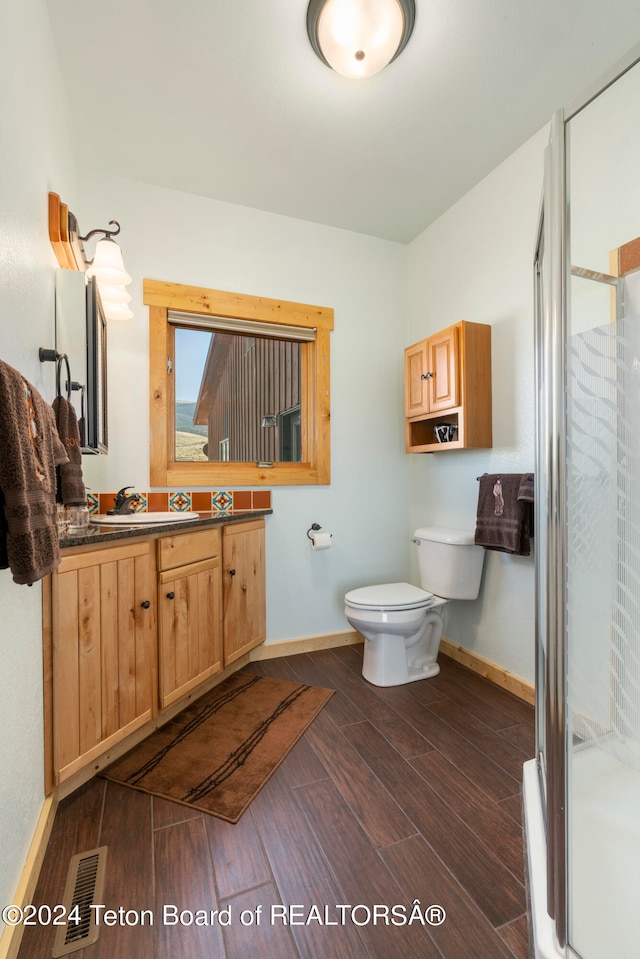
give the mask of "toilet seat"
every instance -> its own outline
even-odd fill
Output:
[[[352,590],[345,595],[345,603],[353,609],[388,611],[394,610],[398,611],[425,608],[432,606],[436,599],[433,594],[407,583],[392,583],[359,588]]]

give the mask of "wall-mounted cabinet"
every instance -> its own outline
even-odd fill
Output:
[[[405,390],[406,452],[431,452],[468,448],[488,448],[492,446],[491,363],[491,326],[462,321],[405,349]]]

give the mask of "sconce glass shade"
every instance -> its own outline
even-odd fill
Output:
[[[380,71],[400,53],[410,38],[415,20],[415,0],[311,0],[307,13],[307,29],[310,41],[317,55],[328,65],[341,75],[352,78],[363,78],[371,76]]]
[[[121,251],[117,243],[108,237],[97,242],[94,258],[86,272],[88,276],[95,276],[99,284],[103,283],[107,285],[127,285],[133,279],[125,272]]]
[[[132,299],[125,289],[126,285],[132,281],[132,277],[125,271],[121,251],[117,243],[109,236],[97,242],[94,258],[86,272],[87,276],[96,278],[105,315],[108,320],[125,320],[133,318],[133,314],[126,304]]]

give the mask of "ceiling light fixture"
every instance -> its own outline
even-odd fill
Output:
[[[313,49],[322,61],[341,75],[352,78],[366,78],[380,71],[399,55],[406,45],[411,35],[415,20],[415,0],[311,0],[307,12],[307,31]]]
[[[116,221],[109,221],[108,225],[117,228],[112,230],[96,229],[83,236],[77,238],[84,243],[97,234],[103,234],[103,238],[97,242],[95,253],[86,270],[87,278],[92,276],[96,278],[105,315],[108,320],[128,320],[134,316],[128,306],[132,298],[125,288],[133,279],[125,270],[121,250],[113,238],[120,233],[120,224]]]

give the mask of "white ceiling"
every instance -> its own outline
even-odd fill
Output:
[[[306,0],[47,0],[68,98],[80,166],[170,188],[402,242],[410,241],[479,180],[547,122],[556,109],[569,104],[640,40],[640,2],[629,0],[417,0],[416,28],[406,50],[388,68],[369,80],[355,81],[338,76],[315,56],[306,36]]]

